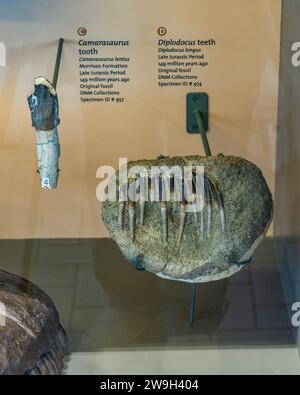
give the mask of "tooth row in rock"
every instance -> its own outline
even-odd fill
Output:
[[[162,158],[132,162],[127,165],[129,170],[133,167],[145,167],[150,175],[152,166],[169,167],[179,166],[182,170],[185,166],[204,166],[204,208],[197,213],[186,209],[188,201],[177,202],[160,200],[156,202],[150,201],[107,201],[103,203],[103,220],[111,235],[127,259],[164,278],[190,282],[203,282],[221,279],[232,275],[240,270],[251,258],[255,250],[264,237],[272,220],[273,208],[272,196],[260,169],[250,161],[237,157],[220,155],[215,157],[194,157]],[[119,180],[119,172],[116,179]]]

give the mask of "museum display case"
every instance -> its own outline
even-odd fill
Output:
[[[298,122],[300,55],[300,29],[297,24],[300,8],[297,0],[185,0],[151,0],[100,0],[0,1],[0,180],[0,375],[127,375],[274,374],[300,374],[299,347],[300,308],[298,194],[299,161]]]

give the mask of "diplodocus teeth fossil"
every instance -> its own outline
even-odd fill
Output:
[[[205,282],[228,277],[240,270],[248,262],[267,231],[272,220],[273,206],[272,196],[260,169],[252,163],[239,157],[219,155],[208,157],[193,156],[169,158],[163,157],[152,160],[142,160],[128,163],[128,171],[132,175],[132,168],[146,168],[148,176],[143,175],[145,188],[141,188],[139,174],[129,177],[127,184],[122,184],[119,179],[119,173],[110,181],[117,180],[115,187],[123,199],[119,201],[107,201],[103,203],[102,215],[105,225],[127,259],[135,263],[138,259],[139,265],[163,278],[192,282]],[[163,178],[165,169],[179,169],[183,175],[187,166],[192,169],[187,181],[179,182],[173,173],[166,170],[167,177]],[[197,170],[200,166],[203,170],[199,189],[198,187]],[[146,199],[138,196],[142,189],[147,189]],[[154,172],[152,168],[160,168],[159,172]],[[163,188],[165,184],[170,188]],[[131,192],[137,190],[137,194]]]
[[[206,220],[207,230],[207,237],[210,237],[212,220],[212,206],[214,202],[218,205],[220,220],[220,230],[225,233],[225,213],[222,194],[215,183],[210,180],[205,174],[204,176],[204,201],[207,208],[207,216]],[[118,211],[118,222],[121,229],[124,230],[124,214],[126,207],[128,208],[129,222],[129,228],[131,240],[135,241],[135,229],[137,225],[137,218],[136,211],[138,210],[136,204],[128,196],[128,192],[132,184],[139,181],[139,176],[128,185],[121,185],[119,188],[119,196],[125,196],[127,201],[120,201]],[[161,228],[161,235],[163,243],[167,245],[168,239],[168,231],[169,211],[167,202],[163,197],[167,192],[163,193],[164,187],[163,175],[160,175],[156,184],[158,188],[156,196],[158,196],[161,218],[160,224]],[[139,225],[145,226],[145,214],[148,198],[153,194],[155,186],[155,182],[151,181],[151,175],[148,181],[150,191],[149,196],[139,198]],[[183,235],[186,218],[187,214],[186,209],[186,205],[189,201],[183,200],[180,205],[180,211],[181,209],[179,228],[176,246],[180,247],[181,242]],[[188,195],[188,192],[196,194],[196,187],[194,187],[196,183],[194,178],[191,184],[193,188],[187,192],[188,186],[183,182],[180,183],[182,196]],[[170,178],[170,196],[174,195],[174,178]],[[201,227],[202,234],[204,230],[203,207],[200,211]],[[196,209],[193,214],[195,225],[198,226],[198,212]]]

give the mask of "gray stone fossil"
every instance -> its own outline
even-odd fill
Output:
[[[34,91],[28,98],[28,102],[31,113],[32,125],[36,130],[36,145],[38,164],[38,171],[40,178],[40,184],[43,189],[56,189],[59,173],[59,168],[60,146],[57,128],[60,122],[59,117],[59,111],[58,100],[55,88],[48,80],[43,77],[37,77],[34,82]]]
[[[168,167],[204,166],[203,197],[203,209],[196,212],[188,212],[186,208],[188,203],[185,199],[181,201],[168,201],[160,195],[158,201],[145,201],[141,200],[117,201],[108,200],[103,203],[102,215],[104,223],[126,258],[139,268],[145,269],[163,278],[195,283],[213,281],[228,277],[239,271],[251,258],[255,250],[264,237],[272,221],[273,209],[272,196],[260,169],[254,164],[239,157],[219,155],[212,157],[191,156],[174,158],[162,157],[155,160],[144,160],[128,163],[129,172],[133,166],[145,167],[150,175],[153,166]],[[119,196],[126,194],[135,180],[129,179],[128,185],[120,184],[120,172],[116,176]],[[114,176],[110,182],[114,182]],[[151,185],[148,192],[151,193]]]
[[[61,373],[63,366],[63,361],[67,351],[67,337],[59,321],[59,316],[52,302],[48,296],[36,286],[26,280],[3,271],[0,272],[0,375],[57,375]]]

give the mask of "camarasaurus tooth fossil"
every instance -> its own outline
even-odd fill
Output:
[[[34,82],[34,90],[28,98],[28,102],[31,113],[32,121],[32,125],[36,130],[36,147],[38,163],[38,171],[40,178],[40,184],[43,189],[56,189],[59,175],[60,146],[57,128],[60,122],[59,115],[59,108],[57,94],[53,85],[44,77],[37,77]]]
[[[197,156],[169,158],[163,157],[153,160],[143,160],[128,163],[128,169],[144,167],[148,173],[147,185],[149,185],[147,199],[138,199],[134,202],[129,199],[124,202],[107,201],[103,203],[103,219],[112,237],[118,244],[127,259],[135,263],[137,259],[143,267],[161,277],[190,282],[205,282],[228,277],[240,270],[248,262],[267,231],[272,220],[273,207],[272,196],[260,169],[252,163],[239,157],[219,155],[214,157],[201,157]],[[175,168],[183,174],[187,167],[192,169],[188,182],[178,182],[175,173]],[[197,186],[197,170],[203,168],[200,195]],[[138,173],[136,177],[131,178],[126,188],[125,195],[130,190],[131,184],[140,178]],[[167,182],[163,181],[164,169],[171,169],[166,178]],[[165,184],[170,187],[164,194],[162,188]],[[192,200],[196,197],[196,203]],[[136,221],[138,215],[140,220]]]

